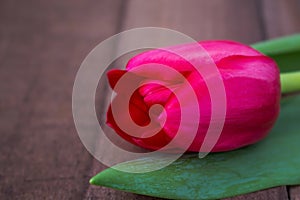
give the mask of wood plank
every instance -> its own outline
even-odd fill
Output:
[[[272,38],[292,34],[300,32],[300,11],[299,13],[300,7],[300,0],[263,0],[262,3],[263,11],[263,15],[265,20],[264,22],[266,29],[266,34],[267,38]],[[289,190],[289,195],[291,200],[300,199],[300,186],[290,186],[288,192]]]
[[[244,2],[236,0],[229,0],[225,2],[218,1],[192,0],[186,1],[174,0],[176,1],[169,0],[165,1],[161,0],[153,2],[149,2],[132,0],[128,4],[128,9],[122,29],[125,30],[131,28],[147,26],[155,26],[168,28],[176,30],[186,34],[197,40],[226,39],[240,41],[246,43],[252,43],[261,40],[263,34],[259,27],[260,27],[259,21],[260,19],[257,9],[257,5],[255,1]]]
[[[73,123],[71,107],[71,95],[73,84],[77,69],[85,56],[98,42],[115,33],[118,25],[119,16],[114,14],[120,11],[121,1],[96,1],[92,0],[84,1],[77,0],[73,1],[42,1],[32,0],[21,2],[14,0],[1,1],[0,12],[0,31],[1,35],[0,42],[0,78],[1,82],[0,87],[1,98],[0,127],[1,136],[0,141],[0,199],[82,199],[88,184],[88,177],[87,172],[90,166],[92,159],[81,143],[76,133]]]
[[[290,186],[289,189],[288,193],[289,191],[289,194],[290,200],[300,200],[300,186]]]
[[[265,28],[267,38],[272,38],[295,33],[299,33],[300,31],[300,11],[299,13],[300,5],[300,1],[298,0],[263,0],[261,2]]]
[[[167,1],[162,0],[150,1],[131,0],[127,2],[124,18],[122,23],[121,30],[126,30],[132,28],[150,26],[155,26],[168,28],[180,31],[192,37],[197,40],[218,39],[229,39],[251,44],[251,43],[265,39],[265,34],[264,25],[262,19],[261,6],[258,1],[241,1],[237,0],[217,1],[194,0],[184,1],[177,0]],[[99,198],[105,195],[107,199],[156,199],[148,197],[126,193],[106,188],[98,189],[94,186],[90,186],[86,195],[86,199],[90,199]],[[286,188],[283,186],[236,197],[228,198],[233,200],[238,199],[287,199]],[[93,175],[104,169],[103,166],[95,160],[90,174]]]

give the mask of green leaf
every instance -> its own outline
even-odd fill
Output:
[[[90,180],[91,184],[109,187],[130,192],[152,196],[175,199],[210,199],[223,198],[251,192],[275,186],[300,184],[300,158],[298,154],[300,151],[300,126],[298,122],[300,110],[300,96],[290,96],[282,101],[282,108],[280,116],[275,126],[267,138],[257,144],[241,149],[229,152],[211,154],[203,159],[199,159],[197,154],[191,154],[185,155],[167,167],[160,170],[147,173],[139,174],[126,173],[110,168],[98,174]],[[262,42],[252,45],[254,48],[271,57],[276,61],[280,68],[281,72],[291,72],[299,69],[300,57],[300,35],[290,36]],[[152,158],[145,158],[120,164],[114,167],[126,171],[143,168],[146,169],[152,169],[164,160],[155,160],[154,163]]]
[[[256,144],[237,150],[229,152],[210,154],[201,160],[194,154],[186,155],[167,167],[160,170],[147,173],[139,174],[126,173],[110,168],[98,174],[90,180],[91,184],[108,187],[135,193],[152,196],[174,199],[212,199],[223,198],[251,192],[280,185],[289,185],[300,184],[300,144],[300,126],[299,122],[300,112],[300,96],[291,96],[282,100],[282,108],[280,116],[275,126],[267,138]],[[150,168],[158,163],[146,158],[123,163],[116,166],[120,169],[125,169],[138,167]]]
[[[299,70],[300,60],[300,34],[295,34],[297,35],[293,35],[265,41],[258,43],[252,45],[252,47],[265,54],[266,55],[271,57],[275,60],[279,67],[281,72],[288,72],[292,71]]]

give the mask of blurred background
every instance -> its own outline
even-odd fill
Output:
[[[244,43],[249,44],[276,37],[300,32],[300,0],[205,0],[155,0],[151,1],[141,0],[75,0],[71,1],[63,0],[54,0],[50,1],[34,0],[19,1],[15,0],[0,0],[0,199],[143,199],[148,200],[153,198],[137,195],[100,187],[90,186],[88,182],[89,178],[105,168],[86,151],[76,132],[72,116],[72,89],[77,70],[85,57],[97,44],[109,37],[121,31],[136,27],[153,26],[169,28],[182,32],[192,37],[196,40],[225,39],[235,40]],[[300,187],[291,187],[283,186],[237,197],[231,199],[300,199]]]

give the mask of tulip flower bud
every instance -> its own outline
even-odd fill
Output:
[[[226,93],[226,114],[224,126],[220,136],[212,151],[215,152],[232,150],[255,143],[264,138],[273,126],[279,114],[280,95],[281,97],[279,70],[275,62],[270,58],[255,50],[248,46],[236,42],[228,41],[205,41],[199,43],[206,51],[216,65],[219,71],[223,81]],[[181,112],[185,109],[191,109],[189,122],[182,125],[184,133],[188,136],[190,133],[190,127],[197,125],[198,129],[197,133],[187,151],[194,152],[198,152],[202,144],[210,123],[214,123],[211,119],[211,100],[208,88],[202,76],[195,70],[192,65],[181,57],[160,49],[145,52],[134,57],[127,63],[126,70],[113,70],[108,73],[109,83],[113,89],[121,77],[145,64],[159,64],[168,66],[177,71],[190,83],[197,97],[198,105],[189,105],[189,101],[182,106],[172,91],[159,83],[163,83],[174,89],[180,94],[185,95],[186,88],[175,75],[167,77],[158,73],[156,83],[141,84],[139,88],[132,94],[129,102],[129,106],[119,106],[117,115],[125,122],[129,117],[124,114],[129,112],[132,119],[138,126],[146,126],[150,121],[149,110],[154,104],[159,104],[164,107],[164,111],[156,111],[153,115],[157,123],[162,126],[158,133],[150,137],[139,137],[147,133],[137,131],[138,135],[133,136],[125,132],[116,121],[110,105],[107,114],[107,124],[117,132],[121,137],[130,142],[139,146],[152,150],[156,150],[161,148],[168,144],[175,137],[181,118]],[[205,66],[205,60],[193,47],[199,44],[187,44],[172,48],[177,48],[182,51],[192,59],[197,60]],[[194,120],[192,109],[194,106],[198,106],[200,111],[200,120]],[[140,77],[132,72],[132,79],[136,79],[139,83],[147,83],[147,77]],[[117,95],[121,96],[127,91],[125,86],[122,91],[116,91]],[[179,143],[173,148],[181,148],[181,144]]]

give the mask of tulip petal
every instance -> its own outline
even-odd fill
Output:
[[[127,71],[125,70],[112,70],[108,72],[107,73],[108,81],[112,89],[113,88],[114,88],[116,84],[119,80]]]
[[[175,88],[180,87],[180,84],[174,85],[169,84],[164,82],[162,82],[160,86],[160,84],[148,84],[141,86],[139,90],[140,94],[144,97],[144,102],[149,106],[153,105],[154,104],[158,104],[165,105],[169,99],[172,93],[172,90],[177,89]]]
[[[221,153],[211,154],[200,160],[197,155],[186,155],[167,167],[160,170],[141,174],[133,174],[123,172],[110,168],[98,174],[90,180],[91,184],[104,186],[130,192],[157,197],[172,199],[219,199],[247,193],[282,185],[295,185],[300,184],[300,176],[299,172],[300,164],[300,159],[299,155],[300,148],[299,144],[300,138],[299,130],[300,96],[286,98],[282,103],[282,110],[278,121],[269,136],[264,140],[254,145],[241,149],[233,151]],[[151,159],[144,158],[140,160],[131,161],[120,164],[116,167],[121,170],[134,169],[134,168],[153,169],[160,162],[164,160],[158,160],[155,162]]]
[[[118,118],[124,121],[125,122],[132,119],[137,125],[143,126],[147,125],[150,121],[150,119],[148,113],[148,108],[143,102],[142,98],[139,94],[138,92],[135,92],[130,100],[130,104],[129,105],[121,104],[113,104],[118,115]],[[107,124],[111,127],[116,128],[118,133],[125,135],[125,133],[119,128],[114,119],[111,106],[110,106],[107,113]],[[131,118],[131,119],[129,119],[125,112],[128,108],[129,110]],[[117,98],[122,98],[122,94],[118,94]],[[112,100],[115,101],[115,100],[116,99]]]
[[[140,146],[154,150],[158,149],[167,144],[177,133],[179,126],[188,139],[195,132],[196,136],[188,151],[199,151],[208,128],[218,124],[218,119],[211,119],[212,105],[208,88],[206,84],[216,78],[213,72],[204,78],[189,62],[179,55],[185,55],[190,60],[196,60],[200,67],[207,70],[211,61],[207,54],[212,58],[218,68],[223,81],[226,93],[227,112],[223,130],[217,143],[212,151],[228,151],[254,143],[264,138],[275,122],[278,115],[280,95],[279,71],[274,61],[251,47],[233,41],[207,41],[197,43],[181,45],[148,51],[131,58],[126,67],[130,82],[139,86],[139,96],[137,100],[133,100],[134,108],[142,110],[134,111],[137,124],[147,121],[149,108],[156,103],[164,106],[165,111],[155,116],[155,120],[164,129],[159,133],[164,135],[161,140],[146,138],[134,138],[134,143]],[[126,74],[121,70],[112,72],[108,75],[112,88]],[[120,88],[114,88],[119,96],[128,91],[128,84],[121,84]],[[191,114],[200,109],[200,121]],[[178,73],[167,73],[166,66],[175,69]],[[185,121],[181,121],[181,113],[190,113]],[[181,140],[178,144],[178,148],[184,147],[187,141]],[[182,79],[182,75],[192,87],[192,91],[188,90],[188,86]],[[195,93],[199,102],[192,102],[192,97]],[[206,51],[199,52],[199,43]],[[192,130],[198,127],[198,132]],[[124,117],[124,121],[129,119]],[[140,133],[144,135],[148,133]]]
[[[260,52],[250,47],[234,41],[220,40],[222,41],[219,40],[215,41],[206,41],[200,42],[200,43],[209,54],[212,58],[216,64],[223,58],[235,55],[246,56],[261,56]]]
[[[131,70],[141,65],[150,63],[164,65],[171,67],[184,74],[189,71],[194,69],[192,65],[186,60],[178,55],[183,55],[187,56],[189,60],[197,60],[204,64],[207,63],[208,55],[212,58],[215,63],[219,62],[223,58],[234,55],[249,56],[259,56],[262,54],[256,50],[252,48],[237,42],[231,41],[223,41],[205,41],[197,43],[186,44],[174,46],[162,49],[157,49],[145,52],[138,55],[130,59],[126,67],[127,70]],[[173,53],[169,51],[174,51],[178,54]],[[160,76],[160,72],[156,75]],[[203,51],[198,51],[203,48]],[[167,78],[165,77],[157,77],[160,78]],[[199,43],[200,45],[202,48],[199,47]],[[211,60],[208,61],[211,62]]]

